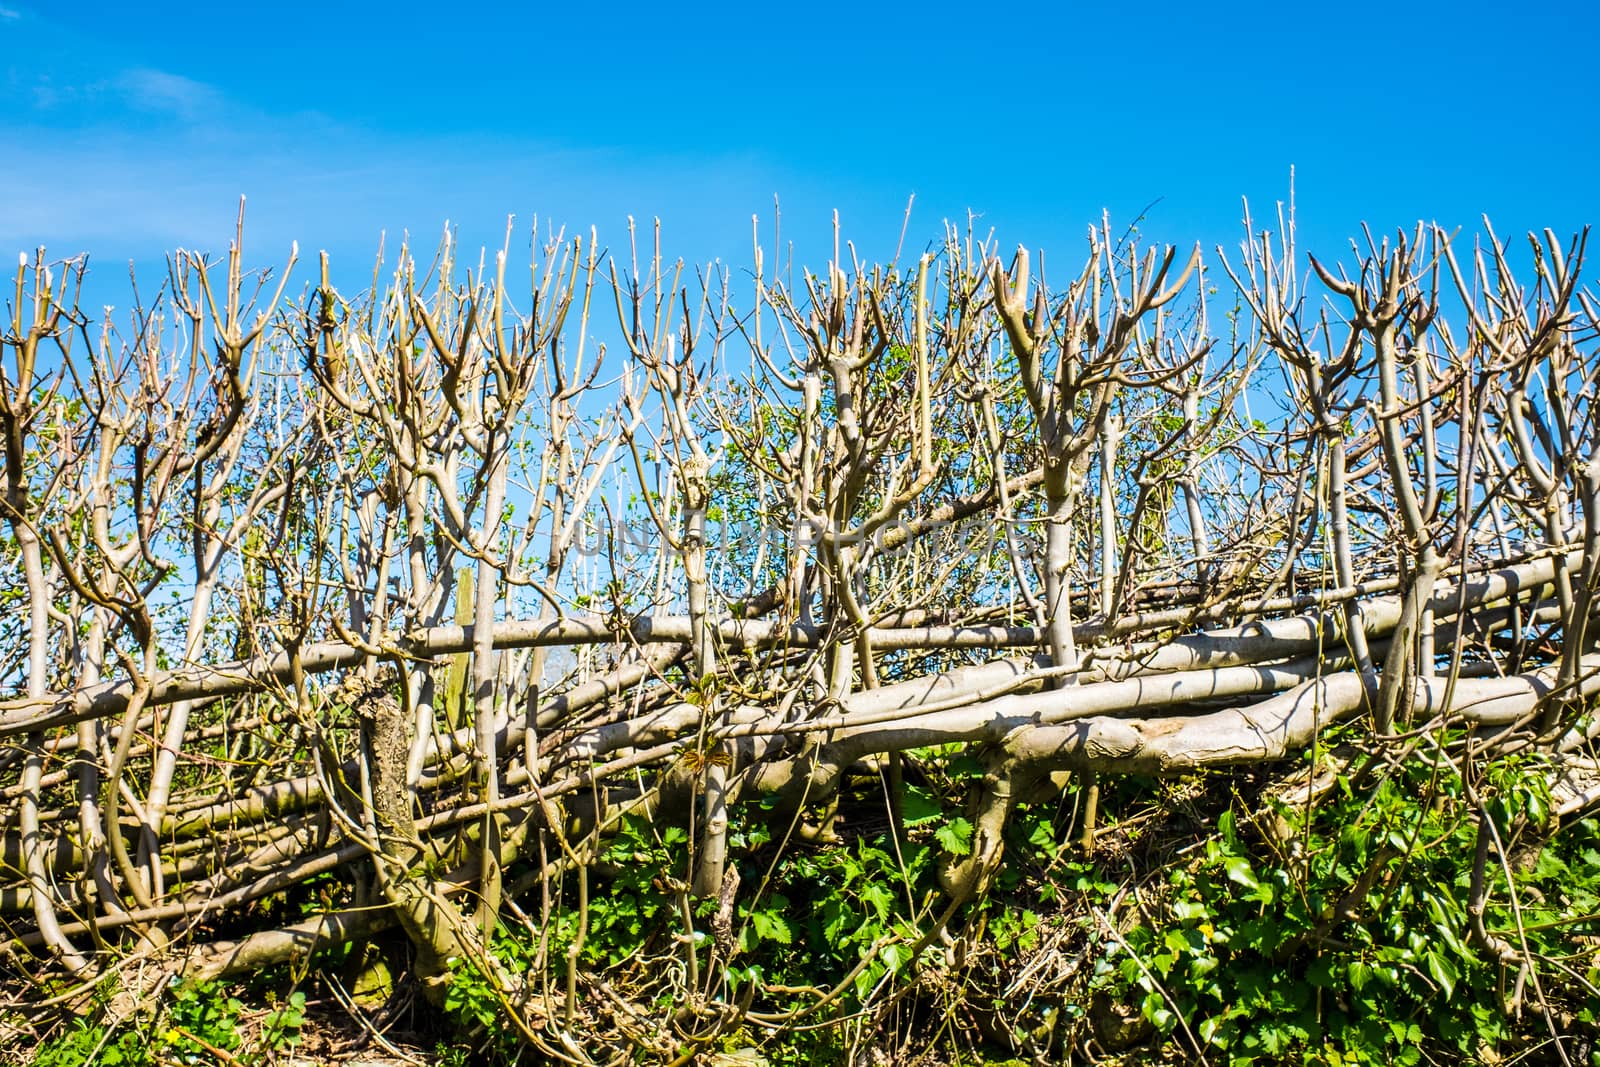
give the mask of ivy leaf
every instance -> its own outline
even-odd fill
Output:
[[[883,964],[875,961],[857,973],[854,982],[857,998],[864,1001],[870,994],[872,990],[884,972]]]
[[[1173,929],[1166,932],[1163,937],[1163,944],[1176,955],[1183,955],[1203,949],[1203,939],[1194,931],[1188,931]]]
[[[1241,857],[1228,857],[1223,861],[1227,876],[1230,880],[1250,890],[1260,889],[1260,885],[1248,860]]]
[[[970,854],[972,847],[973,828],[970,822],[962,817],[957,817],[935,831],[935,838],[946,851],[954,855],[963,856]]]
[[[1144,1017],[1159,1030],[1163,1033],[1170,1033],[1176,1024],[1177,1018],[1166,1006],[1165,998],[1157,993],[1150,993],[1142,1000],[1141,1011]]]
[[[1058,850],[1054,827],[1047,819],[1039,819],[1032,825],[1028,839],[1029,845],[1046,853],[1049,857],[1054,858]]]
[[[1452,996],[1459,973],[1449,961],[1437,952],[1429,952],[1426,958],[1429,972],[1442,988],[1447,998]]]
[[[1220,815],[1218,821],[1218,832],[1226,849],[1230,851],[1237,850],[1239,844],[1236,829],[1236,819],[1231,808]]]
[[[1228,1021],[1222,1016],[1209,1016],[1200,1022],[1198,1029],[1199,1035],[1204,1043],[1209,1046],[1214,1045],[1220,1048],[1226,1048],[1229,1043],[1229,1035],[1222,1030]]]

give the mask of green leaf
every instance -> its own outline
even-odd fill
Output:
[[[1158,993],[1150,993],[1143,1000],[1141,1007],[1141,1012],[1148,1021],[1163,1033],[1170,1033],[1176,1024],[1177,1018],[1166,1006],[1165,998]]]
[[[1242,857],[1229,857],[1224,860],[1224,868],[1230,881],[1234,882],[1250,890],[1260,890],[1260,885],[1248,860]]]
[[[1028,841],[1029,845],[1042,851],[1052,858],[1056,855],[1058,848],[1054,827],[1049,820],[1040,818],[1034,821],[1029,830]]]
[[[963,856],[970,854],[972,849],[973,827],[969,821],[962,817],[957,817],[935,831],[935,838],[946,851],[954,855]]]
[[[1442,988],[1447,999],[1453,996],[1454,988],[1459,977],[1459,973],[1451,962],[1437,952],[1428,952],[1426,959],[1429,972]]]
[[[746,967],[728,967],[725,972],[728,979],[730,988],[737,990],[746,984],[759,983],[764,980],[764,969],[758,964],[753,964]]]
[[[791,944],[793,940],[792,930],[788,921],[776,913],[762,911],[751,913],[751,923],[757,935],[760,939],[786,945]]]
[[[1203,948],[1203,940],[1197,931],[1172,929],[1167,931],[1163,936],[1163,943],[1176,954],[1187,954],[1191,951],[1197,951]]]
[[[1238,848],[1238,842],[1236,826],[1236,819],[1231,809],[1219,815],[1218,824],[1218,831],[1226,848],[1232,850]]]
[[[1543,849],[1540,854],[1533,872],[1534,876],[1539,879],[1552,879],[1569,875],[1569,866],[1551,849]]]
[[[1334,958],[1324,955],[1315,959],[1306,970],[1306,979],[1312,986],[1322,988],[1333,988],[1338,984],[1340,976]]]
[[[900,809],[903,824],[908,827],[921,825],[942,817],[943,809],[931,795],[923,790],[913,786],[906,789],[901,799]]]
[[[885,944],[878,955],[885,963],[890,974],[897,974],[913,957],[913,951],[910,945],[895,943]]]
[[[864,887],[861,892],[861,900],[873,909],[876,913],[880,922],[886,919],[892,909],[894,901],[894,896],[892,892],[883,886],[873,883]]]
[[[875,962],[857,973],[854,982],[854,986],[858,999],[865,1000],[872,990],[884,972],[882,964]]]

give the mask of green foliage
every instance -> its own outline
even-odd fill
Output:
[[[973,827],[970,822],[963,817],[957,817],[935,830],[935,836],[940,845],[948,852],[957,856],[965,856],[970,854],[972,846]]]
[[[88,1064],[100,1064],[106,1067],[146,1067],[155,1063],[150,1047],[143,1035],[128,1030],[109,1037],[104,1027],[79,1018],[67,1032],[41,1045],[31,1062],[36,1067],[81,1067]]]
[[[218,983],[175,980],[153,1007],[130,1018],[113,1018],[109,1011],[109,988],[97,989],[92,1012],[72,1020],[69,1025],[39,1046],[30,1063],[35,1067],[79,1067],[86,1064],[107,1067],[155,1067],[159,1065],[213,1065],[224,1060],[247,1065],[271,1063],[277,1054],[298,1045],[306,1011],[306,994],[295,990],[264,1015],[256,1027],[245,1026],[243,1002]]]
[[[270,1011],[262,1022],[260,1044],[268,1049],[275,1050],[295,1047],[300,1041],[300,1032],[305,1020],[306,996],[304,992],[294,990],[281,1005]]]
[[[450,980],[445,992],[444,1011],[459,1031],[469,1036],[472,1046],[470,1050],[486,1055],[494,1062],[510,1062],[516,1058],[520,1037],[504,1020],[505,1000],[500,988],[473,961],[453,958],[450,962]],[[527,974],[533,962],[533,948],[526,938],[519,937],[504,927],[498,927],[491,946],[496,962],[509,975]]]
[[[688,835],[682,827],[669,826],[659,830],[644,817],[629,817],[603,856],[603,862],[615,870],[604,901],[591,906],[588,932],[584,944],[584,962],[616,965],[642,948],[650,939],[664,932],[665,922],[676,921],[670,894],[664,891],[670,882],[685,876]],[[573,936],[577,918],[574,910],[568,910],[554,940],[559,952],[563,952]]]
[[[167,1006],[167,1021],[159,1032],[164,1053],[184,1064],[210,1062],[216,1058],[213,1048],[231,1052],[241,1045],[237,1024],[242,1005],[237,998],[223,995],[212,983],[184,982],[173,986]]]
[[[852,845],[809,852],[793,852],[779,863],[772,881],[787,890],[756,906],[779,908],[791,914],[794,928],[800,935],[793,945],[769,954],[765,969],[781,984],[847,984],[840,997],[844,1011],[858,1008],[882,982],[900,980],[921,937],[936,850],[927,843],[913,839],[901,842],[898,851],[888,834],[858,838]],[[807,902],[790,907],[789,900]]]
[[[749,807],[729,833],[733,861],[742,869],[730,947],[713,948],[711,930],[719,902],[688,897],[689,834],[625,819],[591,871],[587,930],[581,948],[571,874],[557,898],[543,947],[536,929],[501,930],[493,945],[503,975],[562,968],[569,948],[578,954],[580,1012],[606,1004],[592,982],[603,978],[612,993],[638,989],[637,1010],[677,1011],[661,975],[679,970],[693,945],[704,989],[772,1016],[802,1011],[804,1026],[723,1035],[726,1049],[757,1047],[771,1064],[847,1062],[851,1048],[890,1027],[965,1063],[1022,1055],[1054,1062],[1103,1027],[1095,1002],[1132,1014],[1130,1062],[1206,1056],[1213,1063],[1399,1064],[1513,1058],[1545,1038],[1540,1009],[1526,999],[1517,1018],[1506,1001],[1518,978],[1473,942],[1467,909],[1478,816],[1452,772],[1417,762],[1368,783],[1346,777],[1311,810],[1289,810],[1234,792],[1221,776],[1179,784],[1139,778],[1103,782],[1101,848],[1091,857],[1075,847],[1073,792],[1058,803],[1017,805],[1005,829],[1005,859],[986,891],[955,914],[946,937],[919,949],[945,905],[934,876],[940,857],[971,854],[973,830],[959,802],[979,771],[970,757],[928,752],[901,796],[898,832],[866,789],[844,799],[841,841],[807,845]],[[1492,763],[1477,788],[1508,848],[1527,946],[1536,958],[1560,960],[1578,979],[1541,969],[1544,994],[1565,1024],[1593,1035],[1597,1006],[1572,990],[1600,983],[1600,960],[1586,944],[1600,913],[1600,831],[1591,820],[1549,836],[1545,766],[1525,758]],[[508,1064],[519,1054],[504,995],[476,969],[457,961],[446,1011],[468,1042],[453,1053]],[[1518,940],[1508,885],[1492,862],[1486,922],[1501,937]]]
[[[1097,987],[1139,1008],[1159,1034],[1203,1047],[1209,1057],[1236,1064],[1296,1061],[1335,1064],[1418,1063],[1452,1057],[1473,1063],[1511,1055],[1514,1024],[1504,998],[1517,978],[1471,943],[1467,908],[1477,821],[1448,778],[1436,781],[1427,767],[1412,766],[1381,782],[1364,798],[1343,778],[1339,795],[1308,818],[1282,811],[1298,834],[1288,851],[1243,831],[1232,810],[1223,812],[1197,860],[1172,867],[1161,881],[1162,910],[1109,946],[1097,969]],[[1600,889],[1600,867],[1592,821],[1539,845],[1538,861],[1515,879],[1531,950],[1545,959],[1571,953],[1572,916],[1591,915]],[[1549,810],[1540,769],[1507,762],[1490,774],[1496,793],[1488,806],[1509,841],[1513,820],[1537,823]],[[1517,936],[1504,878],[1494,878],[1487,925],[1514,941]],[[1558,918],[1538,930],[1527,919],[1547,912]],[[1572,988],[1552,973],[1549,989]],[[1591,964],[1588,982],[1600,977]]]

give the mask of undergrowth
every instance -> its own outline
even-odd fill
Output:
[[[1013,812],[1002,865],[980,896],[951,910],[936,874],[941,858],[971,849],[973,830],[955,799],[976,769],[970,758],[927,751],[910,760],[894,819],[879,780],[859,778],[831,819],[746,810],[731,836],[739,889],[726,899],[693,900],[686,891],[690,833],[626,818],[589,874],[587,912],[580,913],[572,873],[554,881],[547,911],[525,898],[493,940],[499,979],[469,961],[456,961],[444,1005],[417,1039],[435,1044],[438,1062],[533,1063],[509,1010],[607,1028],[633,1044],[639,1063],[696,1050],[770,1065],[823,1063],[1162,1062],[1356,1064],[1560,1062],[1599,1064],[1600,826],[1594,818],[1556,825],[1538,760],[1501,760],[1466,786],[1450,763],[1348,764],[1314,805],[1277,802],[1265,776],[1107,782],[1092,851],[1081,850],[1076,789]],[[109,985],[32,1052],[34,1065],[270,1062],[293,1048],[306,1014],[303,991],[246,1009],[246,989],[178,982],[153,1004],[117,1014]],[[1481,809],[1502,845],[1488,863],[1484,928],[1516,950],[1502,963],[1471,933],[1471,873]],[[710,1024],[683,1012],[686,988],[716,1007]],[[504,975],[519,977],[528,992],[516,1003],[505,997]]]
[[[174,981],[147,1005],[115,1005],[112,995],[114,987],[108,982],[97,989],[85,1014],[62,1022],[54,1035],[39,1046],[27,1060],[37,1067],[74,1067],[94,1063],[106,1067],[154,1067],[158,1065],[271,1064],[298,1045],[306,1015],[306,993],[295,990],[263,1010],[247,1011],[242,1000],[217,982]]]

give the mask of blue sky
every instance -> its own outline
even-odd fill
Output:
[[[770,240],[773,196],[805,262],[821,265],[832,210],[868,258],[892,255],[908,196],[916,196],[909,243],[919,247],[970,210],[1009,247],[1020,241],[1076,259],[1083,229],[1105,209],[1124,223],[1153,201],[1144,232],[1175,243],[1238,244],[1242,196],[1264,220],[1295,178],[1302,245],[1337,256],[1362,219],[1386,230],[1424,218],[1472,230],[1486,211],[1502,233],[1545,224],[1564,232],[1595,219],[1600,113],[1591,62],[1600,19],[1591,4],[1165,4],[1029,7],[1020,4],[568,5],[553,13],[528,5],[126,4],[0,0],[0,248],[93,253],[98,282],[178,246],[224,249],[240,193],[249,196],[247,239],[256,266],[274,260],[291,240],[330,251],[342,271],[368,267],[382,231],[431,244],[448,218],[470,243],[498,242],[508,213],[526,230],[533,218],[600,232],[603,243],[620,248],[627,216],[663,218],[669,254],[747,264],[752,213]]]

